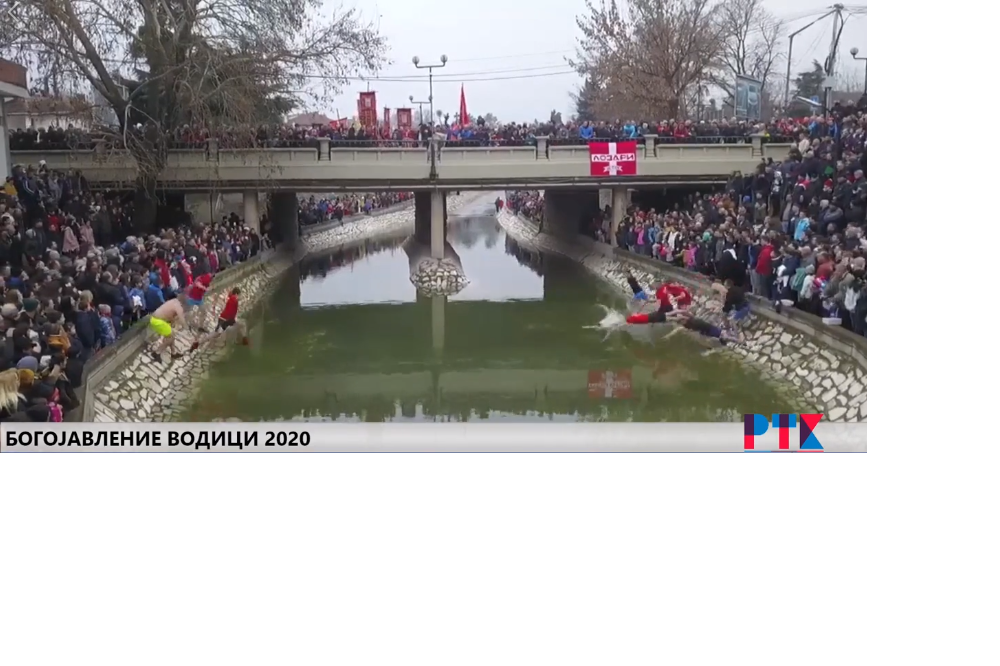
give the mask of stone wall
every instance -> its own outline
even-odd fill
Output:
[[[725,348],[720,353],[731,354],[759,369],[768,378],[784,385],[789,394],[821,411],[829,421],[867,421],[866,340],[842,329],[825,326],[819,319],[797,311],[780,315],[766,305],[753,303],[754,314],[743,329],[746,338],[743,343]],[[692,308],[706,319],[718,318],[721,302],[706,280],[696,278],[692,274],[656,261],[621,252],[583,237],[570,241],[539,232],[536,225],[505,210],[497,217],[506,232],[521,244],[539,250],[562,255],[580,263],[589,271],[631,296],[631,291],[626,281],[626,272],[631,271],[642,284],[650,286],[668,279],[686,284],[695,296]]]
[[[307,253],[322,252],[355,240],[373,240],[393,237],[405,233],[413,233],[415,220],[412,201],[398,207],[388,207],[383,215],[357,216],[362,218],[359,223],[336,225],[324,225],[321,229],[311,232],[302,239]],[[447,208],[449,215],[478,198],[485,196],[483,192],[466,192],[448,197]]]

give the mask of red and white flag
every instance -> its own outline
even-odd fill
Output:
[[[627,399],[632,397],[632,391],[631,370],[607,371],[588,371],[588,395],[593,398],[610,398]]]
[[[633,141],[626,142],[595,142],[589,143],[590,155],[590,176],[633,176],[637,174],[637,142]]]

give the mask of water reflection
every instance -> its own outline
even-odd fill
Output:
[[[401,248],[407,239],[407,234],[396,237],[362,241],[341,247],[329,253],[310,256],[300,261],[300,279],[304,281],[313,278],[325,278],[334,271],[345,266],[351,265],[371,254],[377,254],[388,251],[393,255],[395,250]]]
[[[358,243],[302,263],[300,277],[294,274],[278,289],[261,322],[253,322],[253,348],[238,348],[213,370],[189,419],[238,418],[246,420],[437,421],[515,420],[520,421],[692,421],[737,420],[742,413],[776,411],[787,402],[759,378],[723,355],[701,356],[702,346],[682,335],[665,342],[652,331],[638,338],[588,329],[602,316],[598,303],[622,308],[623,296],[604,287],[579,266],[560,257],[539,255],[508,239],[493,218],[452,218],[448,238],[459,250],[471,286],[456,297],[421,297],[409,282],[409,262],[402,247],[407,237]]]
[[[509,236],[505,238],[505,252],[516,259],[521,265],[529,268],[539,276],[543,276],[544,264],[544,255],[537,251],[522,246],[514,239]]]

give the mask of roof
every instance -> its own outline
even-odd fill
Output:
[[[310,112],[308,113],[303,113],[292,117],[287,121],[291,124],[306,126],[319,125],[329,125],[333,120],[322,114]]]
[[[25,99],[17,99],[10,103],[7,109],[7,114],[18,115],[53,115],[82,116],[88,113],[92,105],[84,97],[43,97],[39,96]]]

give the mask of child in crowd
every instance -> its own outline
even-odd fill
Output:
[[[234,287],[230,292],[227,298],[226,303],[219,317],[216,330],[201,341],[195,341],[191,348],[192,351],[199,348],[202,344],[207,345],[223,335],[231,327],[237,324],[236,320],[238,315],[240,288]],[[240,342],[245,346],[249,346],[249,339],[245,334],[240,337]]]
[[[107,347],[113,344],[117,338],[117,334],[112,315],[111,307],[105,303],[98,306],[98,312],[100,324],[100,335],[102,347]]]

